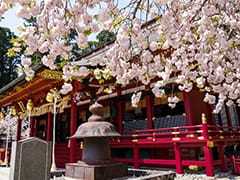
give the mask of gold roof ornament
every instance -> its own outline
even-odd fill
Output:
[[[29,99],[27,103],[27,108],[28,112],[31,112],[33,108],[33,103],[31,99]]]

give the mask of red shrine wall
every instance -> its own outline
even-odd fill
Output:
[[[212,124],[212,109],[210,105],[204,102],[203,103],[204,96],[205,95],[196,88],[192,88],[194,89],[190,92],[189,93],[183,92],[183,98],[186,115],[188,125],[194,125],[201,124],[201,116],[204,112],[207,118],[208,124]]]

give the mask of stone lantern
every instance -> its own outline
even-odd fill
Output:
[[[81,124],[72,138],[82,139],[83,141],[82,161],[78,161],[77,163],[70,163],[66,165],[66,177],[78,180],[111,180],[114,178],[120,177],[127,176],[127,168],[125,165],[118,163],[112,161],[111,156],[111,151],[109,143],[110,138],[121,136],[115,129],[112,124],[103,120],[103,106],[96,101],[90,106],[89,110],[93,115],[89,117],[88,122]]]

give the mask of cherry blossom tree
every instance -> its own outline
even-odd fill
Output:
[[[224,103],[228,105],[235,103],[240,104],[240,60],[240,0],[131,0],[127,1],[113,0],[1,0],[0,13],[2,14],[15,5],[21,6],[17,15],[22,18],[35,20],[31,25],[22,29],[21,38],[25,40],[27,47],[22,62],[26,74],[31,77],[35,74],[31,69],[31,63],[28,57],[37,51],[43,54],[42,63],[51,69],[58,69],[57,58],[66,60],[63,70],[65,80],[69,81],[75,76],[83,78],[93,71],[88,67],[78,67],[72,63],[71,54],[72,47],[68,37],[72,33],[79,48],[86,46],[90,38],[101,31],[105,30],[116,33],[116,40],[110,45],[101,59],[102,72],[115,78],[117,84],[126,85],[135,80],[149,86],[153,79],[159,79],[152,88],[152,92],[157,96],[164,94],[163,87],[174,80],[180,90],[188,92],[195,86],[206,92],[204,101],[216,105],[215,112],[219,112]],[[179,101],[177,97],[168,97],[169,104],[172,108]],[[132,99],[135,105],[140,98],[141,93],[134,95]],[[68,84],[64,84],[64,92],[72,89]],[[95,71],[94,75],[99,76]]]

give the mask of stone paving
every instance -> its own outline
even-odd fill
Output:
[[[10,168],[2,167],[0,167],[0,180],[9,180],[9,176]],[[65,178],[64,177],[61,177],[57,178],[52,179],[54,180],[65,180]]]
[[[176,175],[178,176],[174,179],[176,180],[240,180],[240,176],[234,176],[230,174],[232,173],[218,173],[214,176],[216,177],[208,177],[204,175],[198,174],[192,174]],[[9,168],[1,167],[0,170],[0,180],[9,180]],[[57,178],[52,179],[54,180],[65,180],[65,178],[64,177],[61,177]]]

